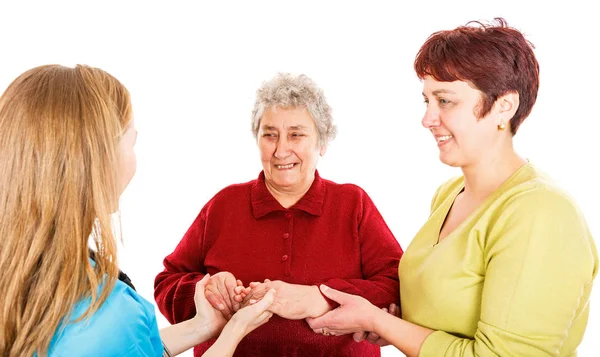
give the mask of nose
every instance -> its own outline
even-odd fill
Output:
[[[289,141],[286,136],[281,136],[277,142],[276,149],[274,155],[277,159],[283,159],[288,157],[291,153],[291,147]]]
[[[425,113],[421,122],[423,127],[427,129],[431,129],[440,126],[439,111],[433,106],[435,105],[428,105]]]

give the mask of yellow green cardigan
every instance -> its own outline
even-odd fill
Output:
[[[587,323],[592,282],[598,271],[598,258],[596,248],[583,216],[571,198],[557,187],[531,164],[527,163],[516,172],[461,224],[437,245],[438,237],[442,224],[456,197],[464,187],[464,177],[452,179],[438,189],[432,203],[431,216],[408,247],[399,264],[400,292],[402,316],[405,320],[435,330],[425,341],[420,350],[420,357],[460,356],[576,356],[576,349],[582,339]]]

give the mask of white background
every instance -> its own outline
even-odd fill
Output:
[[[239,1],[202,3],[173,1],[159,3],[126,1],[21,2],[2,0],[0,7],[0,87],[2,91],[17,75],[34,66],[52,63],[67,65],[82,63],[105,69],[123,82],[132,94],[138,135],[138,172],[122,199],[124,247],[121,251],[121,264],[143,296],[153,302],[153,279],[162,268],[162,259],[172,251],[205,202],[226,185],[255,179],[261,169],[258,152],[250,131],[250,115],[257,87],[279,71],[309,74],[325,91],[340,132],[319,165],[321,176],[339,182],[353,182],[363,187],[371,196],[404,249],[426,219],[431,198],[438,185],[460,171],[446,167],[438,161],[436,144],[420,123],[424,110],[420,84],[411,66],[420,46],[433,31],[453,28],[474,19],[487,20],[501,15],[533,41],[541,68],[541,86],[536,106],[515,138],[518,151],[556,179],[579,203],[597,240],[600,235],[598,148],[600,122],[598,92],[600,58],[594,54],[600,35],[590,1],[540,2],[496,1],[428,1],[410,3],[373,1],[355,2],[298,1],[294,2]],[[600,334],[600,290],[596,287],[591,303],[591,316],[586,335],[579,351],[582,357],[598,356],[596,343]],[[391,347],[385,347],[383,356],[402,356]],[[159,325],[168,324],[159,314]]]

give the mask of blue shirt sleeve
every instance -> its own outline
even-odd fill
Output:
[[[68,356],[87,357],[110,357],[115,356],[138,357],[162,357],[163,349],[153,305],[124,283],[117,281],[113,290],[106,301],[94,315],[87,319],[77,322],[71,322],[59,328],[52,341],[49,352],[49,357],[64,357]],[[71,321],[75,320],[84,313],[90,303],[90,298],[77,304],[72,315]]]

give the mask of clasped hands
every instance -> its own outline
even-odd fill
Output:
[[[219,310],[225,320],[229,320],[236,312],[245,307],[261,301],[270,291],[275,290],[273,301],[266,310],[283,318],[295,320],[305,319],[314,332],[326,335],[342,335],[352,333],[354,339],[358,342],[364,340],[382,346],[388,345],[388,342],[373,332],[369,319],[372,315],[373,309],[378,309],[365,299],[359,296],[344,293],[323,285],[319,287],[315,286],[292,284],[277,280],[273,281],[266,279],[262,282],[251,282],[247,287],[238,279],[228,272],[220,272],[210,277],[205,289],[205,297],[215,309]],[[400,313],[399,306],[391,304],[389,308],[381,309],[398,317]],[[323,295],[341,305],[332,310]]]
[[[330,309],[329,305],[323,297],[316,286],[292,284],[277,280],[273,281],[267,279],[263,282],[251,282],[247,287],[238,279],[228,272],[220,272],[211,276],[205,287],[205,297],[215,309],[219,310],[225,319],[229,320],[241,308],[254,304],[263,299],[270,290],[275,290],[274,300],[267,310],[286,319],[296,320],[321,316]]]

